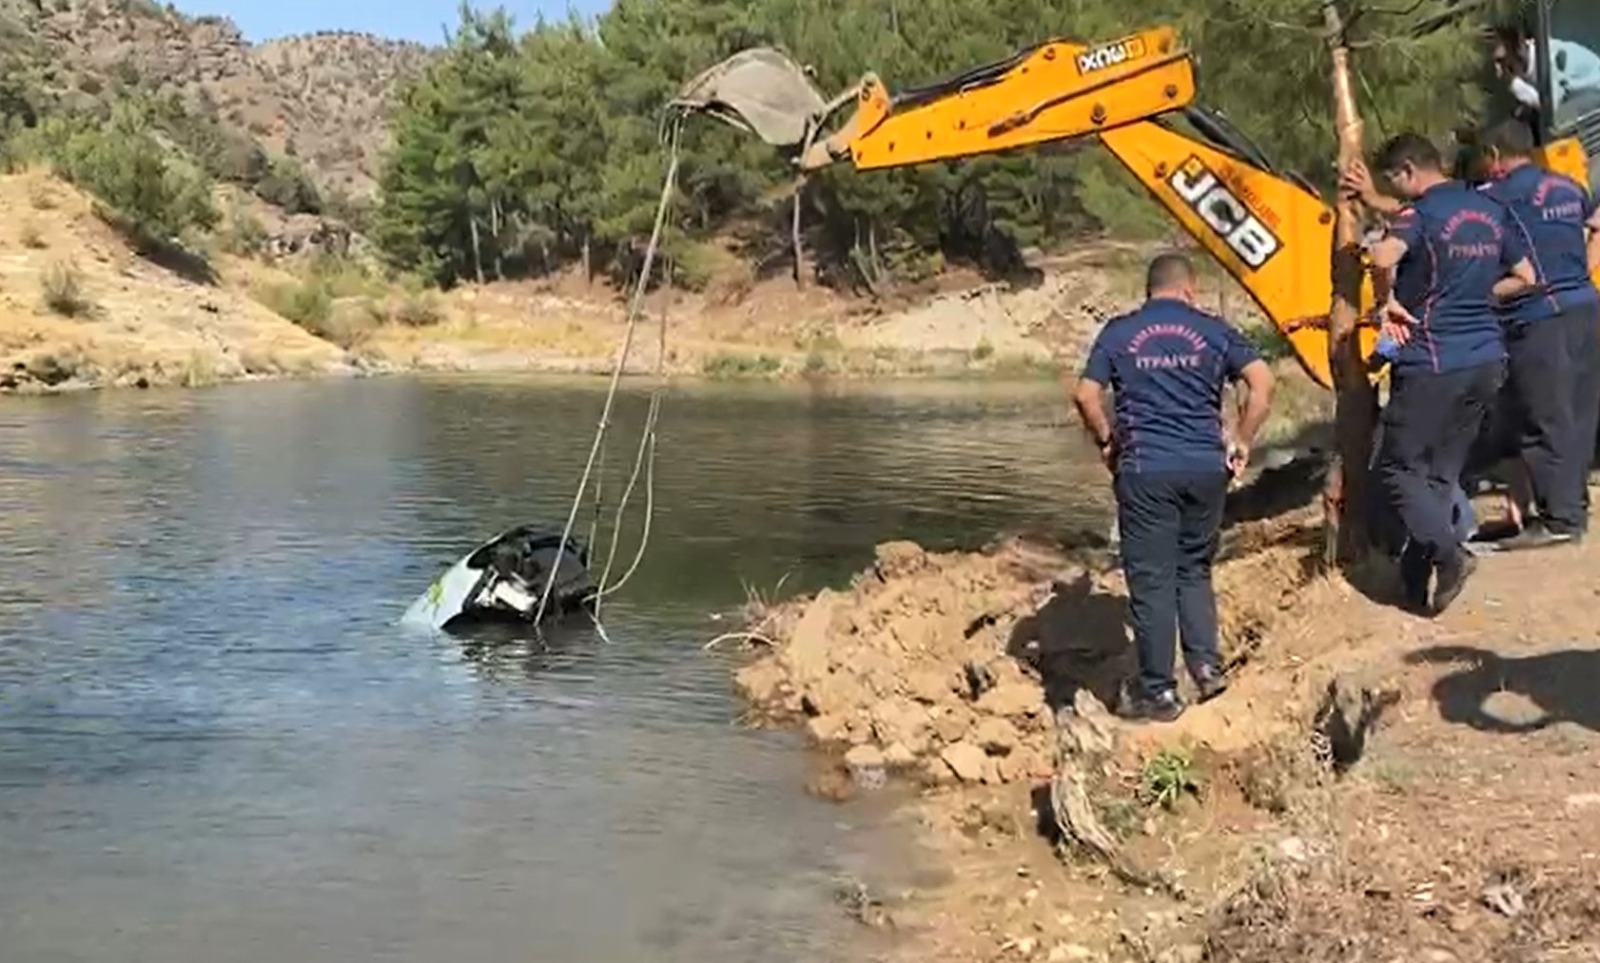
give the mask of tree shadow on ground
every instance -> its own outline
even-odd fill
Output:
[[[1056,582],[1053,595],[1035,612],[1019,620],[1012,632],[1007,651],[1013,657],[1033,667],[1040,674],[1048,704],[1054,709],[1072,705],[1078,690],[1086,689],[1107,707],[1116,708],[1123,685],[1135,672],[1135,654],[1124,630],[1126,600],[1121,596],[1096,589],[1087,573],[1070,582]]]
[[[1413,653],[1405,659],[1410,664],[1470,663],[1470,667],[1445,675],[1433,684],[1432,695],[1444,720],[1483,731],[1512,734],[1533,732],[1564,723],[1572,723],[1600,733],[1600,649],[1569,649],[1523,657],[1507,657],[1493,651],[1470,646],[1436,646]],[[1525,722],[1502,719],[1488,711],[1485,704],[1493,694],[1509,692],[1526,698],[1544,712],[1543,717]]]

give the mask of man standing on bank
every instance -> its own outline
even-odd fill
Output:
[[[1507,353],[1495,302],[1524,293],[1536,280],[1524,234],[1515,227],[1506,208],[1487,194],[1445,176],[1439,150],[1422,135],[1404,132],[1383,145],[1374,164],[1403,201],[1390,221],[1387,235],[1369,248],[1385,333],[1401,345],[1391,364],[1390,395],[1383,411],[1383,431],[1376,462],[1379,478],[1409,536],[1400,571],[1409,609],[1440,614],[1457,598],[1477,564],[1452,522],[1452,500],[1470,451],[1504,382]],[[1352,195],[1362,195],[1364,167],[1344,173],[1344,187]],[[1430,609],[1429,580],[1434,582]]]
[[[1220,695],[1227,686],[1221,670],[1212,571],[1230,476],[1239,474],[1248,462],[1250,444],[1267,417],[1274,377],[1251,344],[1228,323],[1195,307],[1197,275],[1190,259],[1173,252],[1156,257],[1148,267],[1146,303],[1136,311],[1109,321],[1096,338],[1073,396],[1075,405],[1114,479],[1122,560],[1129,590],[1129,613],[1139,664],[1138,682],[1127,715],[1170,722],[1184,711],[1174,674],[1176,640],[1181,638],[1184,660],[1203,702]],[[1243,379],[1249,391],[1230,446],[1223,437],[1222,401],[1226,383]],[[1115,427],[1107,418],[1104,394],[1113,391]]]

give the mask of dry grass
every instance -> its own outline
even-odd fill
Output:
[[[341,362],[343,352],[254,303],[226,278],[216,286],[198,285],[136,254],[125,238],[93,216],[92,202],[80,191],[39,171],[0,176],[0,207],[30,212],[0,229],[7,253],[6,293],[0,301],[0,391],[34,392],[98,386],[205,385],[253,374],[305,374],[330,368]],[[36,234],[49,242],[49,250],[25,242]],[[36,199],[49,197],[42,210]]]
[[[96,304],[87,296],[83,271],[73,259],[54,262],[45,271],[41,280],[43,303],[48,310],[62,317],[76,319],[87,318],[95,312]]]

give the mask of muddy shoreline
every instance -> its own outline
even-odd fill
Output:
[[[810,790],[834,799],[895,784],[915,794],[905,809],[920,842],[948,872],[943,886],[871,900],[862,922],[900,935],[896,959],[1092,961],[1130,963],[1435,960],[1578,960],[1600,952],[1600,876],[1593,860],[1554,841],[1600,828],[1600,806],[1585,806],[1575,765],[1600,772],[1600,723],[1552,701],[1550,680],[1509,681],[1497,696],[1514,715],[1570,718],[1558,753],[1494,741],[1494,726],[1461,730],[1457,708],[1438,694],[1478,658],[1495,658],[1496,627],[1516,626],[1520,644],[1552,646],[1575,625],[1550,599],[1590,593],[1573,582],[1600,565],[1588,547],[1563,558],[1565,580],[1537,572],[1538,558],[1490,559],[1471,599],[1438,623],[1407,616],[1318,569],[1321,512],[1312,502],[1316,479],[1306,472],[1293,493],[1256,491],[1237,498],[1216,574],[1231,692],[1168,726],[1128,726],[1105,712],[1132,660],[1121,624],[1126,588],[1106,558],[1039,541],[1004,539],[975,552],[930,553],[911,543],[886,543],[850,585],[747,612],[747,657],[733,678],[753,725],[799,727],[820,762]],[[1496,789],[1517,773],[1516,800]]]
[[[487,365],[432,363],[409,365],[358,357],[309,371],[228,369],[203,371],[181,366],[165,367],[159,365],[124,371],[111,378],[69,376],[55,377],[48,361],[43,368],[15,367],[8,375],[0,374],[0,397],[33,397],[107,391],[213,387],[264,382],[437,375],[559,377],[604,380],[612,375],[612,359],[535,359],[515,364]],[[720,374],[689,370],[668,371],[666,377],[675,383],[702,384],[737,382],[780,384],[814,382],[854,384],[873,382],[917,383],[1002,382],[1049,381],[1056,373],[1042,366],[1019,366],[994,369],[974,369],[951,366],[943,370],[924,368],[896,371],[862,369],[828,372],[789,370]],[[631,363],[623,378],[624,382],[654,380],[655,374]]]

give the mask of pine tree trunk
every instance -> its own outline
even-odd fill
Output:
[[[491,201],[490,209],[491,229],[491,238],[494,244],[494,269],[497,280],[504,282],[503,246],[501,242],[502,232],[499,200],[497,198]]]
[[[882,266],[876,241],[875,221],[868,221],[868,248],[869,260],[874,276],[874,283],[881,274]]]
[[[586,284],[591,285],[593,281],[591,235],[585,230],[581,243],[581,257],[583,274]]]
[[[1327,524],[1326,559],[1331,564],[1360,562],[1372,545],[1367,525],[1371,450],[1377,415],[1377,394],[1365,372],[1360,351],[1359,326],[1363,272],[1358,211],[1353,203],[1342,199],[1337,203],[1334,241],[1331,262],[1333,294],[1329,320],[1329,363],[1335,394],[1336,457],[1329,471],[1324,493],[1325,516]],[[1364,129],[1354,98],[1343,20],[1335,0],[1327,0],[1322,8],[1328,32],[1332,65],[1333,109],[1338,141],[1338,160],[1341,168],[1362,157]]]
[[[482,264],[478,224],[476,216],[469,216],[469,229],[473,255],[475,276],[478,285],[482,286],[485,282]]]

